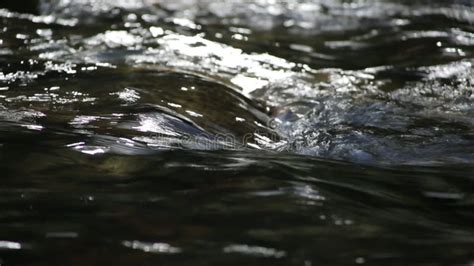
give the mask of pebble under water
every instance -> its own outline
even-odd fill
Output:
[[[474,3],[469,0],[297,0],[291,1],[269,0],[30,0],[0,3],[0,265],[356,265],[474,265]]]

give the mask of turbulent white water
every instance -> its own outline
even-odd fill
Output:
[[[352,265],[383,266],[472,265],[474,254],[474,175],[474,6],[471,0],[258,0],[254,1],[232,0],[4,0],[0,5],[0,94],[0,265],[187,265],[270,266]]]
[[[424,164],[455,162],[470,163],[474,160],[473,131],[474,127],[473,64],[471,56],[474,34],[468,31],[474,9],[466,0],[448,4],[437,2],[429,9],[424,1],[405,3],[386,1],[295,1],[256,1],[251,3],[239,1],[72,1],[61,0],[42,2],[43,16],[23,15],[3,10],[0,15],[22,22],[41,22],[54,27],[22,36],[16,35],[17,40],[25,40],[24,50],[35,58],[27,63],[38,70],[30,71],[2,72],[0,78],[7,87],[9,83],[31,83],[53,73],[63,73],[67,76],[83,75],[100,75],[101,70],[115,72],[114,77],[139,73],[165,72],[196,76],[230,95],[238,110],[223,116],[218,97],[191,104],[194,98],[175,99],[151,95],[157,92],[145,87],[128,87],[107,93],[123,105],[154,105],[159,113],[135,113],[133,119],[126,113],[79,114],[68,123],[75,128],[88,128],[88,134],[111,134],[141,143],[149,147],[170,148],[179,146],[208,149],[200,137],[191,147],[182,140],[185,135],[200,136],[214,143],[215,148],[236,148],[235,144],[220,140],[215,143],[217,134],[238,138],[237,143],[249,143],[249,147],[361,162]],[[107,99],[93,91],[87,92],[55,90],[51,87],[40,93],[2,96],[7,117],[18,117],[15,103],[54,103],[58,106],[79,102],[99,105]],[[99,121],[109,121],[109,128],[132,130],[125,136],[91,125]],[[434,16],[447,21],[445,29],[428,27],[425,21]],[[15,43],[4,43],[2,53],[9,54]],[[134,136],[133,131],[153,133],[161,136]],[[106,152],[111,150],[108,144],[91,145]],[[137,74],[140,79],[154,79],[151,74]],[[449,27],[449,21],[455,21],[466,27]],[[23,115],[45,111],[35,107]],[[64,36],[64,30],[73,25],[84,25],[73,28]],[[265,36],[266,31],[275,31],[274,37]],[[310,42],[297,43],[301,35]],[[406,50],[395,50],[395,45],[406,46]],[[262,52],[257,43],[270,47]],[[182,87],[183,95],[192,88]],[[240,130],[239,124],[245,124],[246,129]],[[224,30],[215,25],[227,25]],[[114,21],[110,27],[107,19]]]

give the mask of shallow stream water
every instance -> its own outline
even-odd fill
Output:
[[[474,265],[474,5],[472,1],[334,0],[219,0],[30,0],[19,3],[0,3],[0,265],[411,265]]]

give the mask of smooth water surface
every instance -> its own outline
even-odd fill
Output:
[[[370,0],[262,0],[254,1],[232,0],[31,0],[17,3],[10,1],[0,4],[0,265],[364,265],[474,265],[474,4],[467,0],[438,1]]]

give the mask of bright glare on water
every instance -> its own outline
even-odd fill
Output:
[[[0,240],[0,265],[360,265],[474,265],[474,3],[469,0],[297,0],[291,1],[269,0],[36,0],[14,1],[0,1]]]

